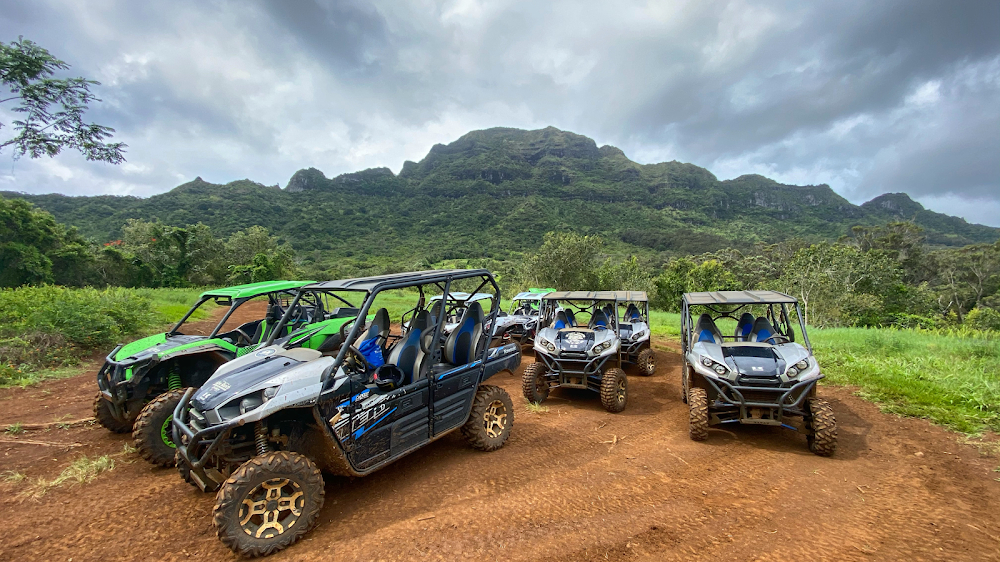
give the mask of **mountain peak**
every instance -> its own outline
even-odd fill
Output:
[[[868,210],[886,212],[906,218],[912,218],[915,214],[925,210],[921,204],[912,200],[906,193],[887,193],[878,196],[860,206]]]

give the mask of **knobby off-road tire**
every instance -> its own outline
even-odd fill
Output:
[[[639,353],[636,362],[640,376],[652,376],[656,372],[655,356],[654,351],[648,347]]]
[[[522,375],[522,389],[523,395],[529,402],[536,403],[540,403],[546,400],[549,394],[549,385],[546,376],[546,368],[543,363],[535,362],[527,366]]]
[[[602,376],[601,383],[601,398],[602,406],[608,411],[612,413],[618,413],[624,410],[627,404],[628,398],[628,386],[626,374],[620,368],[611,368],[606,370]]]
[[[246,462],[230,476],[217,492],[216,504],[213,510],[213,520],[218,539],[239,555],[249,557],[265,556],[281,550],[294,543],[313,526],[324,501],[324,482],[318,467],[306,457],[295,452],[279,451],[255,457]]]
[[[705,389],[696,387],[689,387],[688,392],[687,400],[689,408],[689,435],[692,440],[697,441],[705,441],[708,437],[709,421],[707,393]]]
[[[172,418],[174,410],[179,403],[187,389],[181,388],[161,394],[144,407],[136,420],[132,434],[134,445],[142,458],[153,464],[165,467],[175,466],[176,445],[172,442]]]
[[[818,398],[808,398],[807,403],[809,415],[808,423],[813,433],[806,436],[810,451],[819,456],[830,456],[834,454],[837,444],[837,432],[835,416],[832,407],[826,400]]]
[[[98,392],[93,407],[94,417],[102,426],[115,433],[126,433],[133,430],[133,421],[119,421],[113,416],[110,403],[106,400],[100,392]]]
[[[514,412],[513,403],[507,392],[501,387],[490,385],[482,385],[476,393],[469,418],[461,428],[462,433],[471,446],[481,451],[493,451],[502,447],[508,438],[514,421]]]

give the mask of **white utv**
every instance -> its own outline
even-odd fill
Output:
[[[830,403],[817,396],[817,383],[823,376],[808,339],[802,313],[794,297],[774,291],[720,291],[683,294],[682,298],[681,331],[685,367],[682,377],[683,398],[689,405],[689,431],[691,439],[701,441],[708,439],[709,426],[733,423],[776,426],[803,432],[812,452],[823,457],[835,453],[837,439],[836,422]],[[789,317],[789,307],[793,308],[798,319],[802,343],[798,343]],[[724,335],[716,324],[721,321],[736,325],[732,335]],[[801,427],[790,425],[790,418],[802,418]]]
[[[469,286],[493,293],[492,303],[500,303],[499,288],[489,271],[479,270],[437,270],[315,283],[299,289],[355,309],[356,316],[317,335],[304,328],[279,340],[273,337],[255,351],[224,365],[199,389],[187,390],[174,412],[173,433],[180,476],[205,491],[217,491],[213,520],[218,538],[232,550],[244,556],[262,556],[281,550],[296,541],[313,525],[325,498],[322,472],[354,477],[366,475],[458,429],[473,447],[488,452],[504,446],[514,421],[513,402],[502,388],[483,383],[498,372],[515,370],[522,359],[518,345],[489,348],[485,322],[496,317],[498,305],[485,312],[478,301],[469,304],[449,334],[442,336],[446,318],[430,319],[424,289],[445,293]],[[416,301],[406,330],[400,331],[402,316],[392,318],[386,308],[375,309],[381,292],[409,288]],[[300,344],[320,335],[324,341],[310,349]]]
[[[500,312],[496,322],[496,327],[493,332],[493,337],[503,343],[516,342],[524,346],[532,345],[537,331],[542,296],[556,290],[552,288],[531,288],[527,291],[519,293],[513,298],[508,312]]]
[[[628,380],[622,367],[625,362],[642,359],[648,370],[640,369],[641,374],[652,374],[655,368],[649,343],[649,327],[641,312],[634,314],[635,304],[645,302],[647,298],[645,292],[629,291],[564,291],[547,293],[542,297],[539,326],[533,346],[536,361],[527,366],[522,376],[522,393],[529,402],[540,403],[546,399],[551,389],[562,387],[587,389],[600,393],[602,407],[615,414],[624,410],[628,400]],[[618,316],[618,309],[626,310],[620,322]],[[622,337],[627,331],[628,339]]]

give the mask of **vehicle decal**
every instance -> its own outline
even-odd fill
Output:
[[[361,417],[369,419],[377,415],[375,412],[385,412],[373,422],[367,425],[363,425],[354,431],[353,437],[357,439],[364,435],[368,431],[372,429],[380,423],[391,414],[397,410],[396,406],[386,412],[387,405],[382,405],[372,410],[367,410],[361,413],[367,414]],[[357,422],[363,424],[363,421]]]

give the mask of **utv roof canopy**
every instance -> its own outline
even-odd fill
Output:
[[[537,300],[547,293],[555,292],[557,290],[553,288],[529,288],[528,290],[517,294],[512,300]]]
[[[764,291],[718,291],[685,293],[681,299],[689,305],[715,305],[732,304],[736,305],[757,304],[779,304],[784,303],[793,304],[798,301],[793,297],[779,292],[762,290]]]
[[[593,301],[615,301],[644,302],[648,300],[647,293],[643,291],[553,291],[542,296],[542,300],[570,300]]]
[[[487,269],[455,269],[443,270],[429,270],[417,272],[401,273],[359,278],[329,281],[314,283],[304,286],[305,290],[327,290],[364,291],[371,292],[376,289],[382,290],[394,288],[420,285],[438,282],[443,282],[448,279],[459,279],[486,276],[493,278]]]
[[[226,297],[238,299],[258,296],[272,292],[297,289],[314,282],[309,280],[303,281],[280,281],[271,281],[254,283],[206,291],[201,294],[201,298]]]

